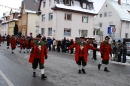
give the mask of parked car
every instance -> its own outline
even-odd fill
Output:
[[[129,55],[130,57],[130,42],[126,42],[127,48],[127,55]]]

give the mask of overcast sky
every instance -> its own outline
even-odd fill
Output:
[[[21,1],[23,0],[0,0],[0,5],[3,5],[14,8],[19,8],[21,5]],[[92,0],[94,3],[95,11],[98,12],[102,6],[105,1],[106,0]],[[3,13],[3,12],[10,11],[10,10],[11,9],[7,8],[0,6],[0,17],[2,17]],[[130,2],[130,0],[122,0],[123,2],[127,2],[125,1]]]

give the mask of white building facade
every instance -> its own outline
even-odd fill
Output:
[[[105,39],[104,38],[105,36],[109,36],[113,38],[113,39],[116,38],[129,38],[130,36],[130,16],[129,11],[123,6],[127,4],[125,3],[121,3],[121,0],[116,1],[112,0],[106,0],[104,4],[96,17],[94,21],[94,25],[98,26],[100,28],[100,32],[101,32],[99,37],[102,38],[100,39],[101,41]],[[108,27],[111,27],[111,31],[109,30],[108,32]],[[111,32],[111,34],[108,33]]]
[[[76,35],[76,37],[82,36],[87,37],[93,37],[93,29],[94,17],[96,14],[93,7],[93,3],[92,2],[88,2],[85,0],[82,1],[82,2],[79,0],[41,0],[39,8],[40,15],[39,16],[39,25],[40,33],[44,36],[54,38],[58,40],[60,40],[64,38],[65,37],[69,39],[74,39]]]
[[[0,32],[1,36],[5,36],[8,35],[8,21],[9,23],[8,19],[10,15],[9,16],[9,12],[5,12],[2,18],[1,29],[1,34]]]

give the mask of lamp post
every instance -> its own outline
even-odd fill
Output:
[[[79,38],[80,36],[81,30],[79,28]]]
[[[96,39],[96,33],[100,28],[99,26],[98,28],[94,28],[94,29],[95,41]]]

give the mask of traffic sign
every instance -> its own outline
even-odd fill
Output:
[[[116,30],[116,28],[114,26],[112,29],[112,32],[115,32]]]
[[[108,34],[111,34],[111,27],[108,27]]]

